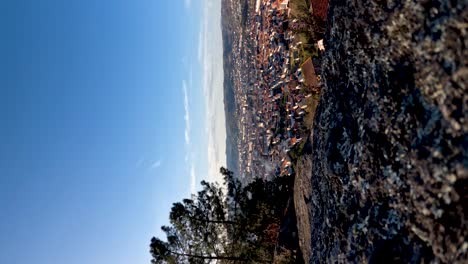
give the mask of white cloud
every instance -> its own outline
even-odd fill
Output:
[[[202,82],[205,101],[205,120],[208,143],[207,149],[208,171],[207,181],[216,181],[223,182],[219,172],[219,168],[226,165],[226,134],[224,104],[224,96],[223,83],[224,79],[223,66],[223,47],[221,29],[221,11],[220,1],[213,1],[207,0],[204,4],[204,16],[199,36],[198,59],[202,66],[203,70]]]
[[[196,178],[195,167],[194,163],[191,143],[191,122],[190,115],[189,94],[189,90],[191,90],[193,85],[193,77],[192,68],[189,69],[189,75],[188,84],[186,80],[183,80],[182,84],[182,88],[184,99],[184,113],[185,129],[184,133],[186,149],[185,159],[186,163],[191,163],[189,168],[190,178],[190,193],[193,194],[196,192]]]
[[[191,194],[196,193],[197,182],[203,179],[211,182],[215,181],[222,182],[222,178],[219,173],[219,167],[226,165],[226,136],[223,88],[223,51],[221,29],[221,4],[219,0],[205,0],[203,10],[204,15],[200,27],[200,31],[198,35],[198,47],[197,60],[202,69],[202,92],[204,96],[205,104],[205,113],[204,120],[207,144],[206,151],[207,168],[197,167],[200,159],[195,157],[195,153],[192,147],[190,103],[189,96],[193,89],[193,71],[192,66],[189,66],[189,78],[182,81],[182,87],[184,107],[184,113],[185,129],[184,134],[186,149],[185,160],[189,177],[188,181]],[[207,176],[202,178],[200,175]]]
[[[185,8],[190,8],[191,6],[191,0],[184,0]]]
[[[159,168],[162,164],[162,160],[159,160],[155,161],[155,162],[151,164],[151,169],[155,169]]]
[[[183,80],[182,87],[184,99],[184,110],[185,130],[185,134],[184,132],[185,137],[185,141],[186,145],[190,145],[190,128],[190,121],[189,104],[188,95],[187,84],[185,80]]]

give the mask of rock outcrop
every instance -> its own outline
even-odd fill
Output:
[[[328,30],[325,42],[327,50],[322,64],[324,87],[315,119],[313,133],[311,220],[311,251],[310,263],[341,262],[399,263],[417,263],[434,261],[445,263],[467,263],[468,235],[468,67],[467,63],[468,23],[467,1],[337,1],[331,0],[328,16]]]

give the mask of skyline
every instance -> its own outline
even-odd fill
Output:
[[[2,92],[0,107],[2,124],[0,172],[0,209],[5,216],[0,221],[0,229],[3,234],[0,244],[8,253],[0,256],[1,263],[65,263],[121,263],[150,261],[148,245],[151,237],[160,235],[159,227],[168,223],[168,212],[173,202],[185,198],[198,189],[200,180],[219,180],[219,167],[225,164],[225,133],[222,78],[222,52],[220,20],[220,1],[180,1],[165,3],[144,0],[135,2],[121,1],[104,2],[84,1],[74,4],[49,0],[39,3],[26,0],[22,2],[4,3],[0,13],[5,42],[0,44],[3,60],[1,80]],[[21,251],[25,242],[30,247],[28,255]],[[82,252],[76,256],[76,247]]]

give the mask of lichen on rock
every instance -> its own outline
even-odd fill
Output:
[[[325,40],[326,51],[322,65],[324,86],[314,122],[313,141],[311,219],[311,263],[334,262],[373,262],[391,261],[398,263],[418,263],[423,262],[462,263],[467,261],[468,214],[468,98],[467,87],[468,79],[467,50],[468,10],[467,1],[345,1],[331,1],[328,16],[328,31]]]

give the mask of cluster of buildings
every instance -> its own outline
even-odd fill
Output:
[[[243,59],[243,69],[247,69],[243,79],[237,78],[238,82],[234,86],[237,105],[239,135],[237,146],[239,153],[239,166],[241,179],[250,179],[254,177],[262,177],[267,179],[273,176],[290,175],[294,173],[291,159],[289,153],[304,145],[308,135],[308,128],[303,124],[308,112],[308,98],[312,97],[312,92],[320,85],[315,74],[314,68],[310,58],[300,66],[300,59],[294,55],[301,44],[288,29],[289,17],[288,0],[257,0],[254,13],[250,18],[246,32],[252,48]]]

